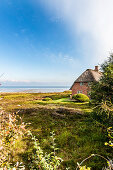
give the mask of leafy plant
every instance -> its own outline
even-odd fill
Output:
[[[57,170],[63,160],[60,158],[56,156],[56,150],[59,148],[56,148],[55,139],[54,135],[55,136],[54,132],[51,133],[51,144],[52,152],[48,154],[43,152],[43,151],[40,146],[40,144],[37,139],[33,136],[31,132],[26,129],[26,124],[23,122],[22,121],[21,117],[18,116],[14,114],[7,114],[3,112],[2,113],[0,116],[1,120],[0,134],[0,169],[19,169],[23,170],[26,168],[24,164],[21,162],[20,157],[17,157],[19,153],[25,152],[25,148],[24,150],[25,145],[25,141],[23,142],[24,137],[27,136],[29,137],[29,141],[31,139],[33,143],[32,153],[32,160],[29,164],[29,169],[53,170]]]
[[[34,148],[35,149],[32,155],[32,160],[29,166],[30,169],[41,169],[46,170],[44,169],[49,170],[57,170],[63,160],[60,158],[56,156],[56,150],[59,149],[55,147],[56,144],[55,143],[54,132],[51,133],[52,145],[51,144],[52,152],[48,154],[46,152],[45,155],[42,149],[41,150],[40,144],[36,138],[37,137],[33,136],[31,132],[29,130],[29,135],[30,135],[33,142]]]

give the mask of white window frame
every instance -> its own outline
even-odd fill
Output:
[[[85,84],[82,82],[80,82],[80,86],[83,86]]]
[[[77,91],[77,94],[82,93],[82,91]]]
[[[88,86],[91,86],[91,82],[88,82]]]

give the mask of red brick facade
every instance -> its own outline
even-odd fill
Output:
[[[81,93],[87,95],[88,95],[88,92],[90,89],[88,85],[88,82],[81,83],[79,82],[75,82],[72,88],[72,96],[75,94]]]
[[[71,87],[70,90],[72,90],[72,96],[75,94],[81,93],[87,95],[88,95],[88,94],[90,90],[90,83],[93,82],[98,82],[100,79],[102,75],[103,74],[99,71],[98,66],[97,67],[96,65],[94,70],[90,69],[88,69],[81,74],[74,82]]]

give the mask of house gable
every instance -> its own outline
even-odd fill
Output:
[[[75,94],[77,94],[78,91],[82,91],[80,92],[87,95],[87,91],[89,90],[89,84],[90,82],[99,81],[100,77],[101,79],[102,73],[98,71],[98,66],[95,66],[95,70],[89,69],[88,69],[81,74],[75,81],[71,87],[70,90],[72,90],[72,95]]]

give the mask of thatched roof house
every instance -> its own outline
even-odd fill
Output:
[[[87,95],[88,92],[87,92],[89,88],[88,89],[88,85],[92,82],[97,81],[99,81],[100,77],[101,79],[102,73],[99,71],[98,66],[97,67],[96,65],[94,70],[90,69],[88,69],[79,76],[74,82],[70,89],[71,91],[72,89],[72,96],[73,94],[82,93]]]

